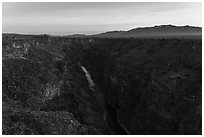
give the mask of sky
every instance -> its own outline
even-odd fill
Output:
[[[160,2],[152,2],[154,3],[146,2],[95,2],[97,3],[89,2],[77,2],[75,3],[67,2],[3,2],[2,13],[2,32],[16,33],[47,34],[59,35],[82,34],[94,34],[108,31],[121,30],[129,30],[134,28],[158,25],[165,25],[169,24],[181,26],[185,25],[196,26],[202,26],[202,4],[197,2],[167,2],[162,3]]]

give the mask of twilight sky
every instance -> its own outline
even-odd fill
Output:
[[[156,2],[152,3],[148,2],[143,3],[139,2],[131,3],[109,3],[101,2],[94,3],[88,2],[84,3],[80,2],[74,3],[66,2],[42,2],[27,2],[29,3],[21,2],[16,3],[12,2],[3,2],[2,25],[3,32],[28,33],[46,33],[59,35],[81,33],[88,34],[92,34],[99,33],[112,30],[127,30],[138,27],[151,26],[165,24],[181,25],[202,26],[202,3],[192,3],[186,2],[180,3],[176,2],[166,3]]]

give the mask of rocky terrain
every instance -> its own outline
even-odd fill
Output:
[[[86,50],[87,54],[84,58],[84,65],[90,72],[94,80],[103,92],[105,96],[118,111],[118,117],[122,124],[129,130],[130,134],[201,134],[202,126],[202,65],[201,40],[165,39],[153,39],[149,40],[145,39],[99,39],[95,47],[92,47]]]
[[[84,73],[77,63],[77,58],[74,51],[71,51],[72,47],[67,44],[71,41],[67,42],[66,46],[59,42],[51,40],[46,36],[41,36],[38,38],[15,38],[11,40],[7,35],[3,42],[3,99],[3,134],[108,134],[109,132],[104,124],[100,107],[98,105],[90,90],[89,86]],[[73,45],[77,46],[73,40]]]
[[[156,135],[159,134],[202,134],[202,39],[192,39],[176,38],[168,39],[160,38],[156,39],[110,38],[98,38],[90,37],[76,38],[58,37],[46,35],[31,35],[3,34],[2,53],[2,99],[3,103],[2,130],[3,134],[74,134],[139,134],[143,135],[152,134]],[[88,71],[96,86],[91,89],[85,73],[80,65],[84,66]],[[125,129],[123,133],[119,132],[121,129]]]

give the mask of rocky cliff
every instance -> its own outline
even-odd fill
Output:
[[[201,40],[197,39],[128,39],[75,38],[51,37],[46,35],[36,36],[27,36],[3,35],[3,53],[2,72],[3,84],[2,88],[3,104],[3,134],[117,134],[119,127],[113,123],[107,122],[117,120],[132,134],[202,134],[202,100],[201,96],[202,90],[202,63]],[[87,69],[101,94],[97,98],[93,93],[90,88],[85,74],[79,64],[79,62]],[[104,112],[109,107],[108,113],[110,120],[104,119]],[[107,101],[108,105],[101,102],[103,99]]]

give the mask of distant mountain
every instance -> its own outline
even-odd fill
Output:
[[[184,26],[166,25],[161,25],[157,26],[158,25],[151,27],[140,27],[136,28],[126,31],[110,31],[98,34],[90,35],[80,34],[66,35],[60,36],[44,34],[41,34],[41,36],[57,37],[72,38],[88,38],[92,37],[97,38],[184,38],[182,37],[189,38],[202,38],[202,29],[201,27],[189,26],[188,25]],[[38,35],[26,34],[22,34],[8,33],[4,33],[3,32],[4,36],[11,37],[19,38],[24,37],[35,37]]]
[[[83,38],[88,36],[84,34],[74,34],[72,35],[66,35],[62,37],[71,38]]]
[[[133,29],[126,31],[111,31],[104,33],[93,35],[91,35],[95,37],[108,38],[135,38],[156,37],[154,38],[161,37],[200,37],[202,34],[202,29],[201,27],[187,26],[183,26],[165,25],[159,25],[161,26],[147,27],[141,27]]]

